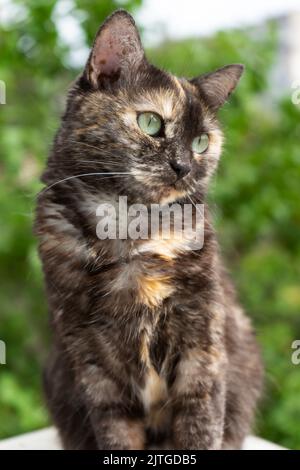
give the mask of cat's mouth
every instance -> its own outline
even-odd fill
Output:
[[[174,184],[174,186],[167,189],[162,196],[159,202],[163,205],[167,204],[172,203],[182,198],[187,195],[188,192],[186,190],[182,189],[177,189]]]
[[[160,204],[166,204],[178,201],[180,199],[188,195],[192,192],[192,189],[188,183],[183,180],[177,180],[176,182],[171,184],[162,186],[160,194],[160,201],[159,199]]]
[[[163,205],[171,203],[177,201],[192,192],[190,185],[185,179],[176,179],[172,181],[167,176],[163,177],[160,174],[160,177],[153,177],[153,174],[149,174],[148,172],[133,170],[132,174],[137,181],[141,183],[149,189],[149,193],[148,193],[153,201]]]

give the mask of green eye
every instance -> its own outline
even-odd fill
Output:
[[[192,148],[193,152],[200,154],[207,150],[207,149],[209,145],[209,138],[208,134],[203,134],[200,136],[195,137],[192,143]]]
[[[159,134],[159,133],[162,128],[162,120],[159,115],[156,114],[151,112],[140,113],[137,119],[138,124],[141,130],[146,134],[151,136],[155,136]]]

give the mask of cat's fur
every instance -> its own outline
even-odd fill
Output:
[[[96,235],[96,206],[102,202],[116,202],[119,195],[127,195],[128,202],[151,203],[189,202],[188,195],[196,202],[205,202],[208,182],[220,155],[222,136],[215,114],[235,87],[242,72],[242,65],[232,65],[193,80],[179,79],[149,64],[146,59],[132,17],[124,11],[116,11],[100,28],[85,70],[70,91],[66,110],[43,177],[48,189],[39,195],[35,230],[38,237],[46,284],[53,336],[53,345],[45,375],[45,388],[49,408],[66,449],[143,449],[158,442],[172,449],[208,449],[239,448],[251,425],[256,403],[260,394],[262,371],[260,356],[251,324],[237,304],[231,284],[222,267],[216,240],[206,206],[204,245],[202,250],[191,251],[173,239],[162,242],[151,240],[99,240]],[[164,135],[154,138],[144,134],[137,125],[137,113],[147,110],[160,114],[165,120]],[[190,149],[193,138],[203,132],[210,134],[210,148],[200,158],[193,155]],[[65,178],[89,172],[130,172],[122,177],[85,176],[54,183]],[[190,173],[178,181],[169,161],[190,165]]]

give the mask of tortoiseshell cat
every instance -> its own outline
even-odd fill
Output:
[[[99,30],[85,69],[70,91],[66,111],[42,180],[48,188],[39,194],[35,232],[39,239],[39,248],[43,266],[54,338],[45,376],[45,388],[49,408],[65,449],[143,449],[159,445],[171,449],[238,449],[249,431],[262,382],[262,369],[259,351],[251,325],[236,302],[234,292],[221,263],[217,243],[206,206],[204,244],[201,250],[191,250],[177,240],[100,240],[96,235],[96,207],[105,200],[115,203],[120,195],[127,195],[128,203],[163,204],[193,202],[205,203],[208,183],[220,157],[222,137],[215,115],[237,84],[243,70],[242,65],[231,65],[192,80],[179,79],[147,63],[133,18],[122,9],[109,17]],[[108,176],[87,175],[100,172]]]

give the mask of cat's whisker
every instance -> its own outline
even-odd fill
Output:
[[[111,177],[116,176],[131,175],[131,173],[129,172],[107,172],[102,173],[96,172],[92,172],[90,173],[85,173],[77,175],[73,175],[60,180],[50,185],[40,192],[40,194],[42,194],[49,190],[53,187],[63,182],[69,181],[69,180],[81,177],[92,176],[99,176],[106,175],[103,177],[107,177],[109,176]]]
[[[202,213],[197,206],[189,194],[187,194],[188,199],[190,200],[192,204],[195,208],[198,213],[203,217],[203,214]]]

